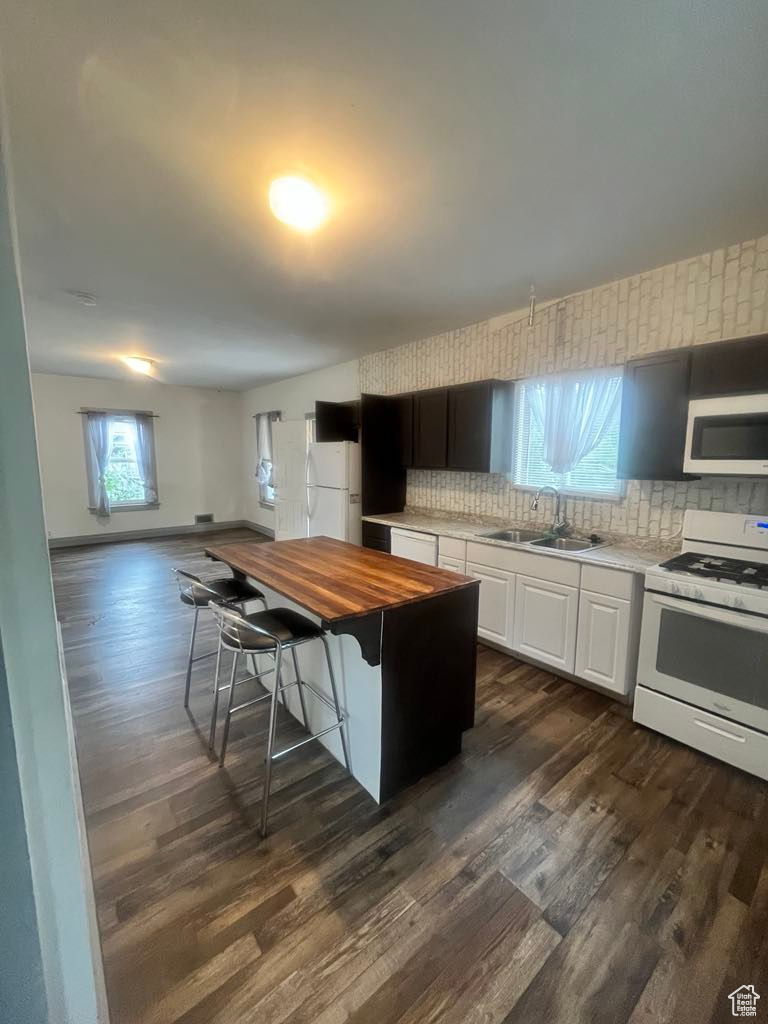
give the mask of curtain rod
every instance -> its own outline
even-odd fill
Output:
[[[83,409],[75,412],[78,415],[87,415],[93,412],[107,413],[121,415],[143,415],[152,418],[160,418],[160,416],[149,411],[135,410],[101,409],[97,409]]]

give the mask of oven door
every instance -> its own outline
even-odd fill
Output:
[[[758,394],[723,398],[695,400],[689,403],[684,466],[686,472],[704,474],[768,475],[768,395]]]
[[[645,592],[637,682],[644,686],[759,730],[768,732],[768,619],[647,591]]]

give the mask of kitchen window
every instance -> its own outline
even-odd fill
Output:
[[[147,412],[130,412],[99,410],[83,410],[89,510],[98,516],[108,517],[114,510],[157,508],[158,500],[154,437],[154,414]]]
[[[522,381],[516,385],[512,483],[531,489],[547,485],[555,486],[562,492],[595,497],[618,498],[623,492],[623,483],[617,476],[622,375],[616,368],[597,371],[581,371]]]
[[[280,413],[272,411],[255,415],[257,448],[256,455],[256,470],[255,474],[259,485],[259,501],[262,506],[273,509],[275,498],[273,456],[272,424],[280,419]]]

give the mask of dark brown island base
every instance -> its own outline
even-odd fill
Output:
[[[473,725],[479,582],[455,573],[325,537],[265,543],[240,543],[209,547],[205,554],[230,566],[236,575],[255,581],[266,594],[270,607],[289,606],[307,614],[330,632],[335,667],[341,684],[341,699],[346,716],[352,774],[380,803],[461,752],[462,733]],[[329,683],[319,643],[301,647],[302,675],[327,693]],[[320,704],[310,715],[313,732],[325,727],[326,709]],[[340,761],[341,753],[337,733],[322,739]],[[286,697],[287,708],[298,718],[299,709],[293,705],[295,688]],[[293,679],[291,666],[286,667],[286,683]]]

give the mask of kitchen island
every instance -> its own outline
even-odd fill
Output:
[[[282,606],[296,609],[328,629],[346,719],[352,774],[377,801],[382,802],[461,752],[462,733],[474,722],[475,682],[479,581],[469,577],[325,537],[222,545],[206,548],[206,555],[228,565],[237,576],[252,580],[266,594],[270,607]],[[321,644],[305,644],[300,650],[302,675],[324,692],[330,691]],[[330,724],[327,709],[317,701],[310,710],[311,728],[316,732]],[[330,734],[321,740],[341,762],[339,735]],[[288,710],[301,720],[295,688],[285,697]],[[285,666],[285,682],[292,681],[292,667]]]

